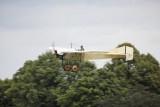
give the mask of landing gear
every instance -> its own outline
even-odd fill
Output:
[[[64,66],[64,70],[66,71],[69,71],[70,69],[70,64],[69,66],[68,64]]]
[[[70,65],[69,66],[68,64],[64,66],[64,70],[66,71],[70,71],[71,68]],[[78,66],[77,65],[73,65],[72,68],[73,73],[74,72],[78,71]]]
[[[76,60],[72,67],[70,66],[69,61],[70,60],[67,60],[67,64],[63,67],[65,71],[68,71],[72,70],[74,72],[78,71],[80,69],[81,65],[81,59],[80,61],[80,65],[79,63],[80,67],[79,68],[76,64]],[[62,60],[62,66],[63,64],[63,58]],[[72,65],[72,64],[71,63],[71,65]]]
[[[78,71],[78,69],[77,65],[73,65],[72,68],[73,73],[74,72]]]

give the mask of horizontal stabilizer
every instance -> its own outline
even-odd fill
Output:
[[[121,47],[113,49],[106,51],[107,52],[112,53],[125,54],[125,46]]]

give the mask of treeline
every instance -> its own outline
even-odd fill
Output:
[[[76,72],[67,71],[63,71],[61,64],[57,58],[50,52],[40,55],[37,60],[31,61],[26,61],[23,67],[18,70],[14,75],[12,79],[0,80],[0,107],[159,107],[160,103],[160,69],[159,62],[150,54],[140,54],[138,50],[132,45],[128,43],[124,43],[118,46],[130,46],[134,48],[134,60],[127,62],[123,59],[113,59],[105,64],[103,68],[97,70],[94,63],[86,61],[82,62],[82,66],[80,70]]]

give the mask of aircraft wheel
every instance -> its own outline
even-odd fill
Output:
[[[64,68],[65,71],[69,71],[70,69],[70,65],[65,65]]]
[[[72,70],[73,71],[75,72],[79,70],[78,69],[77,65],[73,65]]]

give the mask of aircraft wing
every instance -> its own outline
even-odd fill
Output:
[[[126,46],[122,46],[124,47],[117,48],[107,51],[76,51],[68,52],[64,52],[65,56],[65,59],[72,60],[94,60],[101,59],[116,58],[126,58],[126,61],[134,59],[133,58],[133,48]]]

